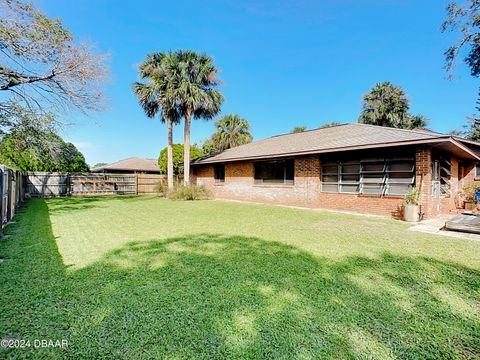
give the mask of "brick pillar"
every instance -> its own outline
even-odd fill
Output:
[[[297,191],[297,196],[302,196],[305,204],[310,205],[316,202],[320,188],[320,160],[318,156],[308,156],[304,157],[295,158],[294,167],[295,165],[295,187]]]
[[[458,176],[459,170],[459,163],[458,159],[452,157],[451,162],[452,166],[451,167],[451,174],[452,174],[450,178],[451,186],[450,188],[451,192],[451,197],[455,199],[455,197],[461,189],[461,185],[460,180]]]
[[[426,146],[420,146],[416,148],[416,157],[415,161],[416,169],[416,187],[420,190],[421,206],[421,210],[424,215],[424,218],[428,218],[431,214],[431,186],[432,176],[431,169],[432,159],[431,148]]]

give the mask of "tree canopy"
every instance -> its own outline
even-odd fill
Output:
[[[18,0],[10,0],[1,2],[0,11],[0,90],[4,95],[0,103],[0,115],[5,120],[15,112],[18,105],[35,113],[54,113],[73,108],[85,112],[101,110],[104,96],[102,86],[107,77],[108,70],[105,64],[106,55],[98,54],[90,44],[75,42],[73,35],[64,27],[59,19],[52,19],[34,7],[31,3]]]
[[[97,167],[102,167],[106,165],[108,165],[108,163],[102,162],[98,162],[100,163],[95,163],[92,167],[92,169],[99,168]]]
[[[442,32],[451,31],[460,31],[460,38],[445,51],[445,67],[448,72],[452,72],[455,66],[456,59],[460,56],[462,50],[466,50],[463,59],[469,68],[472,76],[476,77],[480,77],[480,35],[478,31],[480,26],[480,0],[466,0],[464,7],[455,2],[449,3],[447,7],[447,17],[441,26]]]
[[[450,135],[464,138],[475,141],[480,141],[480,119],[479,119],[475,117],[469,117],[467,118],[467,122],[463,127],[463,129],[459,130],[454,130],[450,131]]]
[[[449,75],[449,78],[452,78],[457,59],[461,57],[465,63],[470,69],[471,76],[478,78],[480,75],[480,35],[479,31],[480,25],[480,0],[466,0],[464,7],[455,2],[449,3],[447,7],[447,18],[443,23],[441,28],[442,32],[452,31],[451,32],[457,31],[461,33],[458,40],[445,51],[445,68]],[[464,137],[475,140],[480,140],[480,121],[478,113],[469,119],[467,123],[464,127],[464,130],[460,132]],[[477,98],[476,110],[480,113],[480,93]]]
[[[252,142],[253,137],[250,132],[250,125],[248,121],[236,114],[230,114],[222,117],[216,121],[215,126],[216,130],[209,139],[204,142],[201,149],[207,154],[211,154],[223,151],[227,149]]]
[[[319,127],[322,128],[327,128],[337,126],[342,124],[334,121],[331,122],[329,122],[324,124]]]
[[[473,118],[469,118],[467,123],[465,127],[465,130],[463,134],[464,137],[470,140],[476,141],[480,141],[480,119],[471,117]]]
[[[178,124],[181,120],[181,110],[178,105],[177,93],[172,89],[175,85],[174,82],[178,81],[176,70],[178,59],[171,53],[165,53],[157,52],[148,55],[145,61],[140,65],[139,70],[140,76],[144,82],[135,82],[133,85],[133,90],[138,99],[141,106],[148,117],[153,118],[159,114],[161,122],[166,122],[170,121],[174,124]]]
[[[409,115],[409,102],[404,91],[400,86],[396,86],[389,82],[382,83],[378,83],[367,93],[363,97],[363,101],[362,110],[358,120],[359,123],[398,128],[409,129],[413,129],[419,127],[425,127],[427,123],[426,118],[421,115]]]
[[[9,134],[5,135],[0,143],[0,163],[25,171],[47,171],[70,172],[85,172],[89,170],[82,153],[71,143],[65,142],[59,135],[55,133],[54,129],[44,125],[41,117],[34,117],[30,114],[25,114]]]
[[[179,175],[183,175],[184,169],[184,148],[183,144],[173,144],[173,173],[178,176]],[[159,167],[162,174],[167,174],[167,147],[161,150],[158,160]],[[201,149],[194,145],[190,146],[190,156],[191,160],[194,160],[203,156],[204,156],[204,152]]]
[[[291,133],[299,133],[303,132],[307,130],[307,127],[305,126],[297,126],[292,129]]]

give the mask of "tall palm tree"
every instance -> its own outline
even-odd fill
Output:
[[[248,121],[235,114],[231,114],[222,117],[215,123],[216,131],[212,136],[212,141],[216,151],[221,151],[251,142],[253,137],[250,132],[250,126]]]
[[[167,174],[168,188],[173,190],[173,125],[180,122],[181,115],[175,97],[175,93],[171,91],[174,74],[171,70],[175,68],[175,63],[176,59],[169,54],[159,53],[154,53],[147,56],[146,61],[140,65],[139,70],[140,77],[146,81],[145,83],[137,82],[133,84],[133,90],[139,100],[139,102],[148,117],[153,118],[160,113],[161,121],[167,123]]]
[[[184,119],[184,181],[187,186],[190,182],[190,129],[192,117],[198,119],[210,119],[217,115],[223,102],[223,95],[214,88],[219,85],[218,74],[218,69],[214,66],[212,58],[204,54],[199,54],[193,51],[178,51],[171,55],[175,56],[177,61],[173,70],[176,77],[175,86],[171,89],[175,96],[180,113]]]

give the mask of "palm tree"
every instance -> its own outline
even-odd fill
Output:
[[[223,95],[214,88],[220,84],[217,78],[218,70],[213,64],[213,59],[205,54],[198,54],[193,51],[178,51],[172,54],[177,60],[173,70],[176,78],[174,87],[171,89],[174,94],[180,113],[185,120],[184,127],[184,183],[189,186],[190,180],[190,127],[192,117],[198,119],[210,119],[217,115],[223,102]]]
[[[174,74],[172,70],[175,66],[175,58],[170,55],[172,54],[154,53],[147,56],[146,61],[140,65],[139,70],[140,77],[146,81],[146,83],[137,82],[133,84],[133,90],[139,100],[139,102],[148,117],[153,118],[160,112],[161,117],[161,121],[167,123],[167,174],[168,188],[173,190],[173,125],[180,122],[180,114],[176,100],[175,95],[171,90]]]
[[[212,141],[216,151],[221,151],[251,142],[253,137],[250,132],[250,126],[247,120],[242,118],[238,115],[234,114],[230,114],[222,117],[215,123],[216,131],[212,136]]]
[[[409,115],[406,120],[405,122],[405,126],[403,126],[403,128],[412,130],[413,129],[420,128],[424,128],[426,127],[428,123],[428,119],[423,115],[419,114],[415,115]]]
[[[409,108],[409,103],[404,91],[401,87],[395,86],[389,82],[385,82],[383,83],[378,83],[367,93],[363,96],[363,108],[359,118],[359,123],[361,123],[391,127],[401,127],[407,117]]]

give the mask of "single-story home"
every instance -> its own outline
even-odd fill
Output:
[[[120,173],[124,174],[133,173],[161,174],[157,160],[153,159],[149,159],[136,157],[132,157],[126,159],[120,160],[116,162],[98,167],[91,170],[91,172],[108,173]]]
[[[276,136],[226,150],[212,156],[198,159],[192,163],[192,177],[196,184],[204,184],[212,190],[216,198],[341,210],[399,217],[402,213],[403,197],[415,186],[421,193],[421,208],[424,218],[459,212],[464,203],[459,200],[463,185],[480,177],[480,143],[421,129],[407,130],[360,124],[344,124],[337,126]]]

